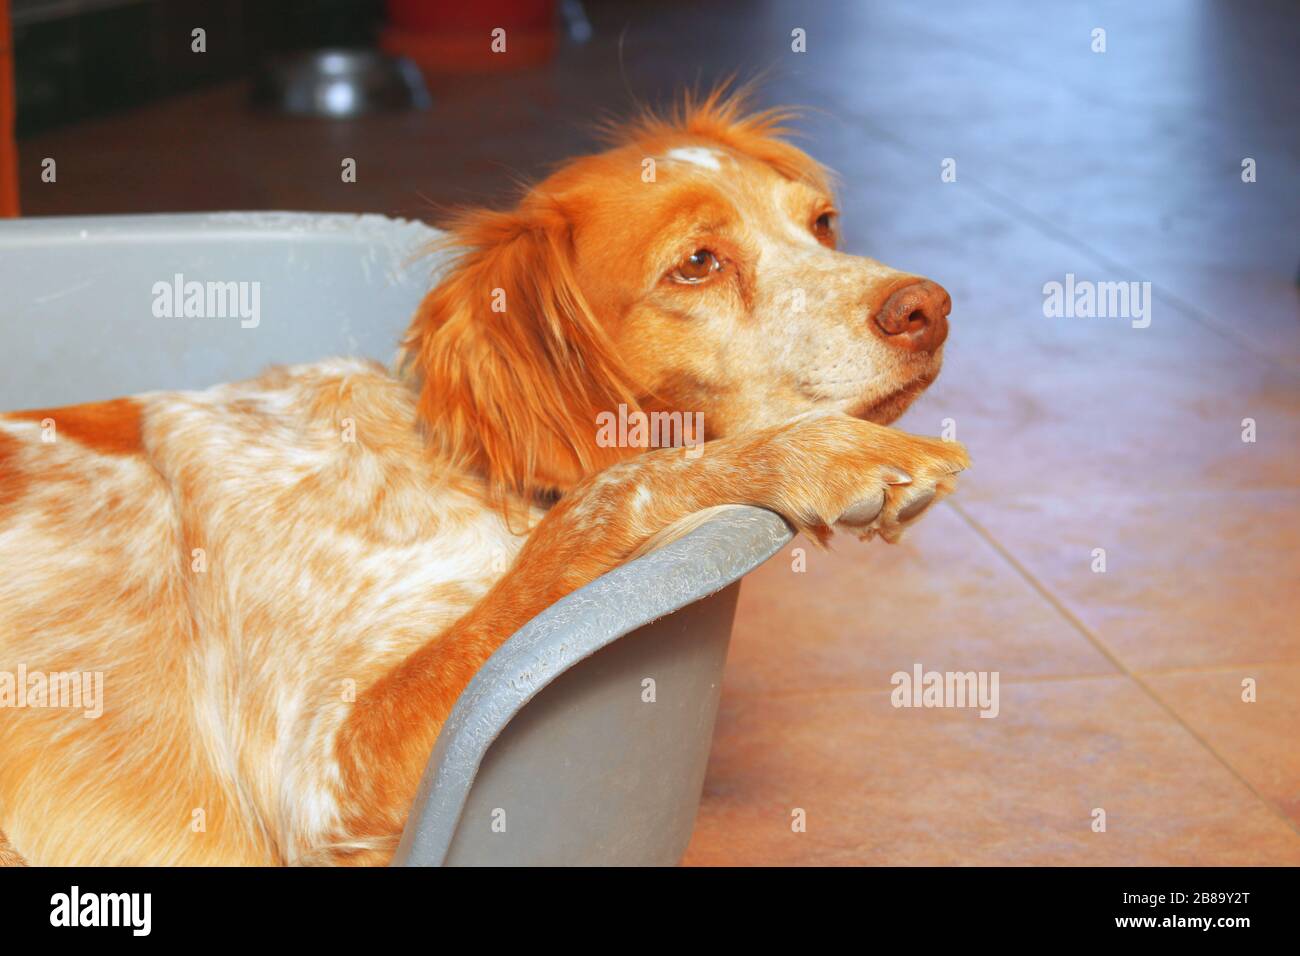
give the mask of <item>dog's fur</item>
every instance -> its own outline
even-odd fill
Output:
[[[387,861],[441,724],[479,665],[522,624],[551,603],[720,505],[766,505],[820,540],[852,508],[857,533],[894,539],[925,496],[947,492],[966,461],[962,447],[885,428],[935,376],[942,351],[905,350],[870,329],[874,309],[917,277],[835,251],[828,178],[817,164],[782,138],[779,113],[744,114],[737,99],[714,94],[666,118],[648,118],[623,129],[608,151],[569,163],[506,212],[474,211],[452,222],[449,243],[462,251],[414,316],[399,376],[366,361],[340,360],[273,370],[249,382],[0,416],[0,672],[103,672],[105,707],[99,720],[63,708],[0,708],[0,831],[0,858],[44,864],[241,864]],[[708,441],[702,454],[601,446],[595,417],[618,408],[702,412]],[[717,268],[693,285],[679,264],[699,248],[714,252]]]

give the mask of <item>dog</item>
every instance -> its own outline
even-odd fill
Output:
[[[951,300],[937,283],[837,250],[837,215],[828,171],[789,142],[787,111],[748,112],[743,96],[717,91],[617,128],[604,151],[568,162],[505,211],[470,210],[451,221],[446,244],[457,251],[414,315],[396,369],[345,359],[273,369],[254,379],[195,392],[158,392],[73,407],[14,412],[0,417],[0,682],[0,824],[0,858],[43,864],[385,864],[393,854],[431,748],[456,699],[483,662],[524,623],[561,597],[728,506],[762,505],[823,544],[836,527],[893,542],[969,463],[961,445],[887,428],[939,374]],[[618,411],[699,415],[705,443],[696,449],[597,440],[597,420]],[[52,704],[78,674],[104,677],[98,717]]]

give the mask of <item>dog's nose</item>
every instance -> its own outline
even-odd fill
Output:
[[[951,298],[943,287],[928,280],[922,280],[898,289],[890,295],[874,316],[874,324],[886,342],[907,350],[933,352],[941,346],[947,337],[948,329],[947,317],[951,308]]]

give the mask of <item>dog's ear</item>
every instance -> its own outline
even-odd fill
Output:
[[[575,280],[571,228],[558,206],[534,195],[517,210],[506,212],[476,211],[462,214],[451,224],[445,245],[460,250],[448,271],[420,305],[403,344],[403,367],[419,379],[421,416],[432,444],[456,463],[485,475],[496,498],[509,491],[526,496],[569,488],[581,478],[622,458],[627,451],[597,445],[596,414],[616,409],[620,402],[635,410],[634,388],[616,359],[610,340],[594,317]]]

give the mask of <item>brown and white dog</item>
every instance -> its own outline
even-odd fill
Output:
[[[782,113],[745,114],[738,99],[714,94],[667,117],[625,126],[609,151],[570,162],[505,212],[472,211],[453,222],[449,241],[462,252],[413,317],[400,375],[367,361],[337,360],[273,370],[249,382],[0,416],[0,678],[19,674],[103,673],[104,705],[98,720],[56,706],[0,707],[0,831],[0,858],[47,864],[382,863],[391,857],[433,742],[458,695],[490,653],[537,612],[654,543],[678,534],[710,509],[744,503],[768,507],[823,542],[836,523],[892,541],[968,462],[962,446],[885,428],[937,376],[950,301],[939,285],[836,250],[836,212],[824,169],[781,137]],[[597,416],[620,407],[702,413],[707,440],[699,455],[597,442]]]

